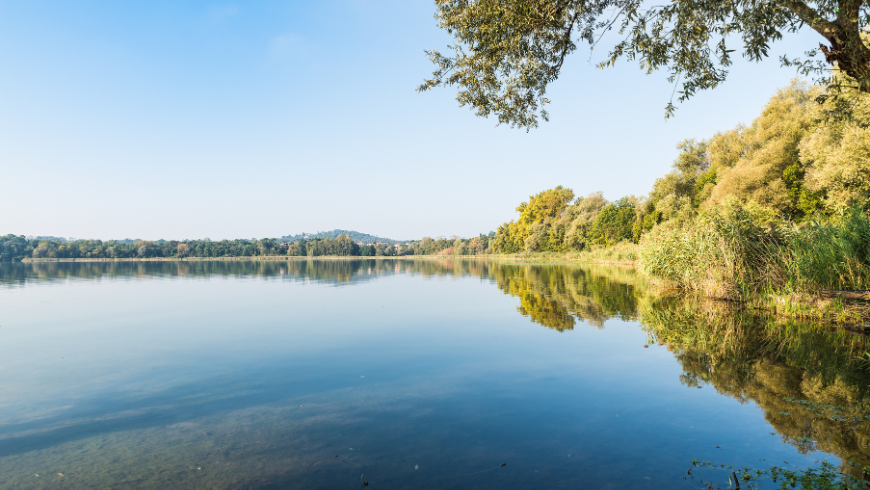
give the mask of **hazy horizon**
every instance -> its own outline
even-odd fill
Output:
[[[101,240],[105,241],[109,240],[122,241],[132,240],[155,241],[178,241],[201,240],[210,240],[214,241],[227,239],[231,240],[236,239],[262,239],[266,238],[277,239],[300,236],[315,236],[336,231],[344,231],[361,233],[375,238],[379,238],[402,242],[419,240],[424,237],[412,238],[398,238],[374,235],[358,230],[345,230],[334,228],[330,230],[320,230],[313,232],[304,232],[289,234],[284,234],[277,236],[243,237],[214,238],[210,237],[161,238],[143,237],[115,237],[106,239],[89,237],[64,236],[48,234],[40,235],[22,235],[29,239],[43,238],[46,239],[63,239],[68,241],[83,240]],[[432,236],[428,238],[436,238],[438,237]],[[461,237],[464,238],[472,238],[470,237]]]

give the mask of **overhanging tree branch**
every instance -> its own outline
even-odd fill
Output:
[[[439,26],[452,34],[456,41],[451,56],[427,51],[437,70],[417,89],[423,91],[437,86],[454,85],[458,87],[457,99],[461,105],[471,105],[480,116],[497,115],[500,122],[524,128],[537,127],[539,117],[547,118],[544,106],[550,101],[544,98],[548,84],[557,80],[566,60],[581,39],[596,47],[604,33],[620,20],[621,40],[614,45],[601,67],[611,66],[619,59],[637,60],[648,73],[666,68],[674,81],[679,74],[679,100],[683,102],[699,91],[714,88],[727,79],[734,40],[742,38],[742,55],[750,60],[761,61],[769,56],[771,44],[781,39],[784,33],[797,32],[806,26],[823,36],[827,43],[818,50],[808,50],[809,55],[824,54],[825,60],[853,78],[859,90],[870,93],[870,53],[860,34],[870,21],[867,2],[858,0],[675,0],[640,11],[643,0],[434,0],[438,9]],[[783,66],[797,66],[801,73],[827,73],[824,65],[783,57]],[[672,113],[673,105],[669,104],[667,112]]]

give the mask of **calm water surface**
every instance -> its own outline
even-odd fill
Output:
[[[663,296],[645,287],[630,270],[592,266],[520,265],[481,261],[350,260],[346,261],[0,264],[0,488],[359,488],[361,475],[374,489],[703,488],[700,477],[727,488],[727,472],[701,469],[685,480],[693,459],[757,468],[783,463],[805,469],[821,460],[870,464],[870,423],[822,416],[803,410],[785,397],[861,410],[868,384],[867,371],[850,359],[867,347],[863,338],[825,328],[779,322],[727,311],[723,305]]]

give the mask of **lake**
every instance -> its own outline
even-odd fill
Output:
[[[807,325],[733,310],[731,305],[672,295],[648,285],[630,269],[588,265],[523,264],[481,260],[372,260],[243,262],[110,262],[0,264],[0,488],[326,488],[422,489],[703,488],[707,481],[727,489],[730,470],[694,467],[693,460],[762,469],[775,465],[803,469],[827,460],[858,476],[870,460],[869,372],[853,357],[870,349],[864,337],[819,325]]]

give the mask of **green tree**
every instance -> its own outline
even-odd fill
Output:
[[[629,198],[623,198],[602,208],[592,225],[590,232],[593,243],[605,246],[610,246],[624,240],[631,240],[633,237],[633,226],[636,219],[636,204]]]
[[[342,234],[334,240],[334,254],[340,256],[356,256],[360,255],[360,246],[350,238],[348,234]]]
[[[614,65],[619,59],[637,60],[645,71],[667,70],[671,81],[680,87],[679,101],[684,101],[700,90],[715,88],[726,79],[736,43],[742,43],[740,50],[743,57],[752,61],[761,61],[768,57],[770,46],[785,34],[810,29],[819,34],[824,44],[808,47],[805,60],[781,58],[782,65],[795,66],[804,74],[813,73],[826,80],[827,65],[836,63],[839,69],[851,76],[860,92],[870,92],[870,51],[860,35],[870,22],[870,6],[864,0],[675,0],[654,6],[640,0],[436,0],[438,26],[454,36],[453,55],[444,55],[437,51],[426,51],[436,68],[432,76],[417,89],[423,91],[440,86],[457,86],[459,105],[473,107],[479,116],[496,115],[500,122],[527,129],[538,126],[538,117],[548,120],[546,88],[559,77],[566,58],[584,41],[593,47],[607,30],[617,27],[622,40],[612,46],[601,67]],[[675,109],[672,101],[667,104],[666,112],[669,117]]]
[[[304,249],[305,245],[304,240],[299,241],[288,244],[287,251],[287,256],[303,256],[308,255]]]
[[[680,142],[677,146],[680,152],[673,165],[674,170],[656,180],[650,195],[649,201],[652,206],[648,213],[644,213],[644,218],[657,212],[660,216],[649,219],[658,221],[658,219],[686,221],[691,219],[698,204],[696,200],[699,178],[705,177],[710,166],[707,154],[707,142],[690,139]]]
[[[591,245],[591,227],[596,218],[603,208],[609,204],[601,192],[595,192],[584,197],[578,198],[574,205],[568,208],[560,220],[564,220],[564,225],[566,230],[563,243],[563,249],[570,249],[581,250]]]

